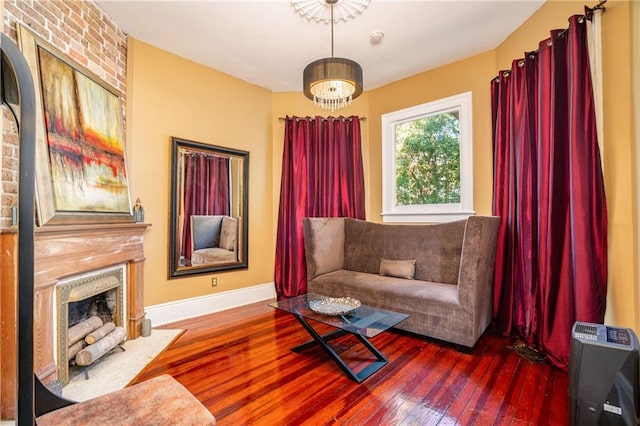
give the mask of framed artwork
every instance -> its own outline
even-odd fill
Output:
[[[39,225],[133,222],[132,207],[129,191],[125,154],[124,133],[121,100],[117,91],[86,70],[82,69],[70,59],[55,50],[24,27],[18,25],[18,37],[21,49],[33,73],[36,95],[37,116],[36,165],[36,205]]]

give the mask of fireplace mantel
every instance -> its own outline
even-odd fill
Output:
[[[128,339],[139,337],[144,316],[144,278],[143,274],[144,258],[143,234],[150,225],[142,223],[125,223],[121,224],[94,224],[39,227],[35,229],[34,240],[34,370],[43,382],[47,383],[57,379],[57,368],[55,363],[53,321],[56,283],[61,279],[112,266],[122,264],[126,265],[127,285],[126,300]],[[17,277],[17,235],[14,229],[0,230],[0,271],[0,362],[2,366],[0,394],[2,401],[0,409],[3,419],[12,412],[15,399],[15,301]]]

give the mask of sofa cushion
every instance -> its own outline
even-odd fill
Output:
[[[410,279],[414,279],[415,272],[416,259],[406,260],[393,260],[381,258],[380,263],[380,275],[401,278]]]
[[[217,247],[209,248],[197,250],[193,252],[191,260],[193,265],[198,265],[218,263],[225,262],[234,262],[238,260],[236,253],[237,252]]]
[[[457,288],[451,285],[417,280],[410,280],[380,275],[343,270],[339,270],[320,276],[308,283],[308,291],[314,293],[330,297],[343,297],[347,296],[355,298],[367,305],[380,307],[409,314],[425,311],[426,306],[430,310],[441,312],[445,315],[451,314],[452,306],[458,306]]]
[[[308,281],[318,275],[337,270],[343,269],[344,265],[345,241],[344,222],[344,218],[306,218],[304,221],[304,232],[309,235],[305,239],[305,246],[306,256],[313,261],[307,263],[307,269]],[[313,268],[309,267],[313,264]]]
[[[380,268],[380,260],[382,257],[391,258],[400,258],[392,255],[384,256],[384,225],[376,223],[352,219],[345,219],[345,223],[344,227],[345,231],[345,252],[344,269],[375,274],[379,274]],[[404,258],[416,258],[414,256]]]

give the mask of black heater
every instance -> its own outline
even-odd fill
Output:
[[[569,371],[570,425],[639,425],[640,419],[639,364],[640,360],[638,339],[632,329],[617,328],[599,324],[576,322],[573,327]]]

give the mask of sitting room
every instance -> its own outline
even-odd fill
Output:
[[[603,394],[601,403],[583,399],[576,349],[601,336],[636,356],[640,323],[640,166],[640,3],[628,0],[583,2],[546,0],[461,2],[350,0],[214,1],[0,0],[2,47],[2,117],[0,131],[0,421],[11,424],[95,424],[541,424],[639,424],[640,404]],[[618,362],[600,355],[591,371],[617,371]],[[87,397],[68,396],[77,382],[90,389]],[[631,368],[637,394],[638,359],[619,368]]]

